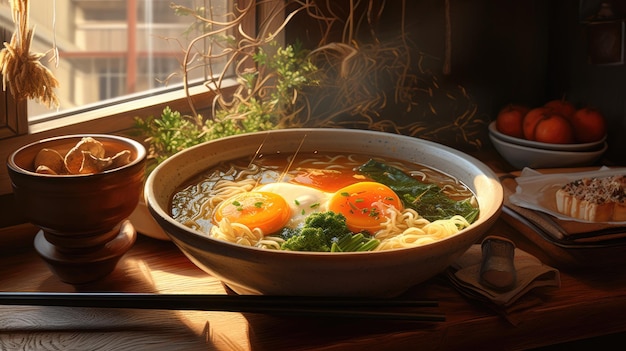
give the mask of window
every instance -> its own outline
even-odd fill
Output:
[[[57,62],[44,62],[61,82],[57,91],[60,101],[60,110],[52,111],[34,101],[29,102],[28,111],[29,121],[61,112],[79,109],[83,106],[138,93],[181,85],[181,74],[170,76],[180,71],[185,49],[197,32],[186,33],[193,21],[193,17],[177,15],[170,5],[172,0],[112,0],[104,1],[82,0],[56,0],[45,2],[31,8],[31,24],[37,28],[37,40],[33,45],[32,52],[46,52],[56,46],[59,53]],[[175,4],[193,9],[210,6],[214,16],[224,15],[229,9],[229,0],[176,0]],[[191,79],[202,79],[202,72],[194,71]]]
[[[58,64],[49,60],[50,54],[39,61],[49,67],[61,84],[56,91],[60,101],[59,110],[51,110],[35,101],[17,105],[9,92],[0,91],[2,106],[0,113],[0,159],[5,160],[12,151],[22,145],[42,138],[71,133],[116,133],[134,126],[134,116],[158,115],[166,105],[181,111],[187,111],[189,107],[186,94],[181,87],[180,71],[185,49],[195,33],[185,36],[193,17],[176,15],[170,7],[171,2],[191,8],[210,8],[213,18],[220,19],[232,10],[233,1],[225,0],[51,0],[38,2],[30,8],[30,26],[35,28],[35,38],[31,46],[31,52],[47,52],[56,45],[59,52]],[[8,1],[0,0],[0,40],[9,42],[14,25]],[[0,197],[12,192],[5,166],[0,168]],[[205,71],[195,70],[189,80],[203,81]],[[207,89],[199,85],[191,88],[190,94],[207,94]],[[194,100],[211,101],[203,96]],[[245,23],[253,28],[255,23]],[[213,67],[218,72],[221,67]]]

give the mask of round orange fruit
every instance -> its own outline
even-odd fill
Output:
[[[607,131],[606,121],[602,113],[596,109],[588,107],[583,107],[585,108],[578,109],[573,115],[571,119],[574,130],[575,137],[578,142],[583,143],[594,142],[602,139],[606,135]]]
[[[574,130],[569,120],[565,117],[559,114],[554,113],[538,121],[534,133],[534,140],[539,142],[559,144],[570,144],[575,142]]]
[[[499,112],[496,119],[496,129],[500,132],[507,135],[519,138],[524,138],[522,123],[524,117],[528,110],[528,107],[521,105],[513,104],[509,104],[502,108]]]
[[[537,107],[530,110],[528,112],[524,117],[523,122],[523,130],[524,138],[533,141],[535,140],[535,130],[537,125],[540,120],[549,116],[550,114],[550,108],[543,106]]]
[[[574,104],[566,100],[562,99],[552,100],[543,105],[551,109],[553,113],[559,114],[567,118],[571,118],[576,111]]]

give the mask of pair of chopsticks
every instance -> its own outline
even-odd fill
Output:
[[[413,308],[438,307],[438,301],[425,300],[333,297],[271,296],[263,295],[162,294],[142,293],[52,293],[30,292],[0,292],[0,305],[56,306],[69,307],[148,309],[219,311],[261,313],[277,315],[297,316],[383,319],[428,322],[445,322],[445,315],[437,313],[424,313],[411,311]]]

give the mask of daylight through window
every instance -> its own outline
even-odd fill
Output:
[[[140,95],[145,93],[154,94],[159,91],[180,88],[182,78],[180,73],[184,52],[190,40],[198,34],[193,17],[177,15],[170,6],[171,2],[202,12],[206,15],[222,21],[232,2],[225,0],[49,0],[33,2],[30,11],[30,25],[35,28],[35,38],[31,47],[32,52],[49,53],[40,61],[51,70],[60,83],[57,93],[60,103],[59,110],[51,110],[36,101],[28,101],[28,114],[30,122],[73,111],[96,107],[126,97]],[[14,27],[8,2],[0,0],[0,26],[10,30]],[[204,72],[196,69],[188,79],[195,80],[203,79]],[[58,49],[58,61],[52,60],[54,46]]]

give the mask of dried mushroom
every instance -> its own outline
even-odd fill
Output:
[[[130,159],[131,153],[129,150],[124,150],[114,155],[111,159],[112,163],[111,161],[110,169],[115,168],[121,167],[129,163],[130,163]]]
[[[86,151],[82,151],[82,162],[80,167],[77,173],[84,174],[97,173],[108,168],[112,163],[111,158],[101,158],[97,157],[90,152]]]
[[[35,165],[37,173],[53,174],[62,174],[67,173],[65,165],[65,161],[62,155],[57,151],[53,149],[44,148],[38,152],[35,158]]]
[[[86,137],[81,139],[65,156],[65,165],[70,174],[78,174],[83,173],[81,170],[85,157],[85,153],[91,154],[96,158],[101,158],[105,156],[104,146],[98,141],[90,137]],[[94,172],[86,172],[90,174]]]
[[[60,174],[49,167],[44,165],[38,165],[36,169],[36,173],[45,174],[56,175]]]
[[[105,157],[106,151],[102,143],[91,137],[85,137],[80,140],[64,157],[56,150],[44,148],[39,152],[35,158],[34,165],[37,173],[57,175],[68,174],[93,174],[120,167],[130,163],[130,158],[131,152],[128,150],[121,151],[112,157]]]

